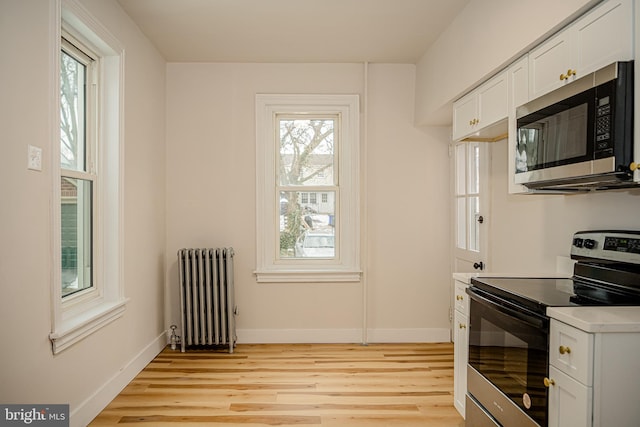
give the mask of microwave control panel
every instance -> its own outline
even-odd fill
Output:
[[[595,131],[596,151],[601,151],[611,149],[610,143],[612,139],[611,136],[611,128],[612,120],[610,96],[605,96],[601,98],[598,98],[596,104],[596,118]]]

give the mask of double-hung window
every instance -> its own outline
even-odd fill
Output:
[[[97,223],[93,216],[97,213],[94,196],[98,183],[96,164],[97,140],[96,136],[98,75],[97,56],[77,41],[70,41],[68,36],[61,41],[60,65],[60,194],[61,226],[61,273],[62,299],[69,300],[79,298],[81,293],[95,289],[94,265],[93,261],[94,249],[94,230]]]
[[[360,279],[359,262],[359,181],[358,177],[359,143],[359,101],[356,95],[256,95],[257,187],[257,279],[262,282],[299,282],[356,281]]]
[[[122,170],[123,134],[122,130],[124,50],[118,41],[74,0],[61,0],[60,5],[60,29],[54,33],[59,42],[54,44],[57,82],[56,91],[55,121],[58,125],[51,135],[57,143],[52,146],[53,165],[52,169],[54,198],[52,247],[53,259],[52,290],[52,330],[49,336],[54,354],[58,353],[121,316],[126,302],[122,277]]]

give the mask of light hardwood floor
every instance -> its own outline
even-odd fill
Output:
[[[465,424],[453,406],[453,348],[451,344],[376,344],[366,345],[324,344],[248,345],[238,344],[232,355],[224,351],[189,351],[185,353],[165,349],[130,383],[90,425],[94,427],[133,424],[153,426],[216,426],[233,425],[254,426],[328,426],[334,427],[387,426],[461,427]]]

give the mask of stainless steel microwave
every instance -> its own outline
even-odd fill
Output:
[[[633,61],[615,63],[590,74],[517,108],[516,113],[517,124],[515,182],[534,190],[573,191],[627,187],[634,185],[632,169],[635,169],[633,147],[633,87],[634,83]]]

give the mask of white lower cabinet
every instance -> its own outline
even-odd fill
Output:
[[[549,376],[546,381],[549,391],[549,427],[637,427],[640,423],[640,333],[637,329],[621,332],[611,329],[587,327],[587,331],[575,327],[552,318],[551,323],[549,351]]]
[[[453,329],[454,351],[454,406],[463,417],[465,417],[465,397],[467,389],[468,336],[468,326],[469,304],[466,289],[469,285],[466,283],[456,280],[454,283],[454,306]]]
[[[549,407],[549,427],[586,427],[591,426],[592,400],[592,387],[588,387],[565,374],[552,366],[549,367],[549,379],[554,383],[550,385],[549,394],[549,399],[548,403]]]

